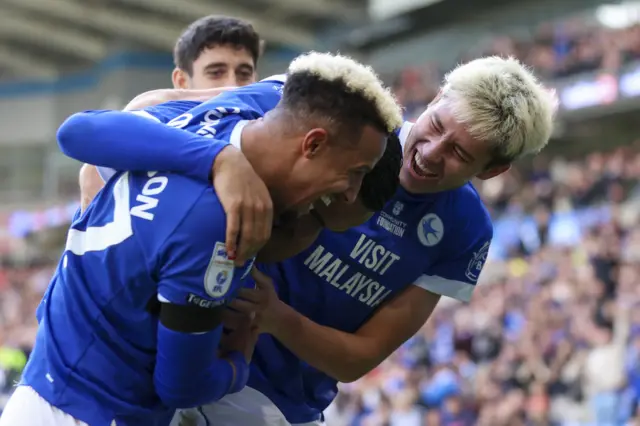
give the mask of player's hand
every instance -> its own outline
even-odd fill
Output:
[[[277,329],[279,324],[282,301],[280,301],[274,287],[272,280],[267,276],[255,268],[252,268],[252,275],[256,282],[256,289],[243,288],[239,290],[237,297],[231,302],[230,307],[246,315],[254,315],[254,324],[258,326],[259,332],[273,334],[273,330]]]
[[[273,221],[273,204],[267,187],[241,152],[232,146],[228,146],[221,151],[216,159],[212,170],[214,187],[227,216],[226,247],[228,255],[239,266],[255,255],[270,238]]]
[[[257,259],[259,262],[268,263],[278,262],[292,257],[306,249],[315,241],[322,230],[322,224],[315,217],[310,214],[305,214],[291,221],[280,224],[272,229],[271,237],[267,243],[258,254]]]
[[[81,211],[84,212],[88,206],[98,193],[104,186],[104,183],[95,166],[84,164],[79,173],[79,183],[81,195]]]
[[[230,310],[225,313],[224,325],[226,330],[221,339],[220,344],[220,352],[223,357],[225,353],[236,351],[241,352],[244,356],[248,364],[250,362],[259,333],[258,329],[253,322],[252,316]]]

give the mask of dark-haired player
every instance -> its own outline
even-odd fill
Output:
[[[190,150],[199,160],[177,170],[183,175],[160,172],[115,172],[84,214],[72,223],[63,256],[38,310],[39,328],[36,342],[21,383],[4,409],[0,425],[84,425],[99,426],[168,425],[176,408],[192,407],[213,401],[245,387],[252,348],[250,335],[233,343],[229,351],[217,356],[222,332],[221,315],[248,275],[252,263],[236,268],[224,249],[225,219],[218,197],[207,182],[211,164],[216,155],[230,144],[239,146],[269,190],[277,212],[304,212],[321,196],[354,202],[363,178],[383,155],[388,134],[402,122],[399,106],[370,69],[346,57],[312,53],[295,59],[289,69],[289,79],[280,100],[281,83],[262,82],[263,90],[249,86],[217,97],[162,125],[166,117],[161,111],[147,110],[137,114],[113,111],[98,111],[75,114],[59,128],[58,140],[63,152],[79,160],[102,166],[101,149],[113,140],[142,143],[158,152],[176,144]],[[261,94],[278,93],[276,106],[266,113],[263,103],[250,97],[251,93]],[[131,169],[135,158],[123,154],[117,168]],[[175,169],[170,160],[158,169]]]
[[[212,15],[201,18],[189,25],[177,40],[173,52],[175,68],[172,74],[172,82],[175,89],[194,89],[198,90],[234,86],[243,86],[255,82],[262,47],[259,35],[249,21],[225,16]],[[227,247],[231,256],[237,256],[239,263],[247,259],[248,254],[255,253],[256,247],[264,243],[269,236],[271,224],[271,202],[266,191],[242,156],[236,155],[232,150],[228,150],[217,159],[216,166],[218,170],[223,168],[234,178],[214,180],[218,193],[228,216]],[[104,184],[94,166],[84,165],[79,173],[82,192],[81,207],[85,209]],[[255,214],[252,222],[248,216],[262,207],[266,209],[262,215]],[[189,107],[181,106],[178,114],[185,111]],[[236,238],[240,232],[241,239],[236,245]]]
[[[250,23],[241,19],[215,15],[202,18],[189,25],[176,42],[173,54],[175,66],[172,76],[173,88],[186,89],[202,89],[216,87],[230,87],[243,86],[254,82],[256,77],[256,70],[261,51],[261,39]]]

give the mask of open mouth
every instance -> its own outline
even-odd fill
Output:
[[[439,178],[439,174],[431,170],[423,161],[419,152],[416,150],[411,160],[411,168],[414,173],[418,176],[424,178],[430,179],[434,179]]]

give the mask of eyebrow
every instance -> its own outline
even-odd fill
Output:
[[[252,65],[245,63],[241,64],[237,67],[237,68],[244,71],[254,72],[254,68]]]
[[[454,140],[453,142],[452,142],[456,149],[470,162],[476,161],[475,160],[475,158],[469,153],[464,149]],[[437,127],[441,128],[439,129],[445,130],[445,129],[437,112],[433,112],[433,119]]]
[[[223,68],[225,69],[228,68],[228,64],[224,62],[214,62],[208,64],[204,67],[204,71],[210,71]]]

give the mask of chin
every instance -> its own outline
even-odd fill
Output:
[[[430,193],[441,191],[439,182],[433,182],[422,180],[415,179],[411,174],[407,172],[402,172],[400,178],[400,182],[402,187],[407,191],[411,193],[417,194]]]

